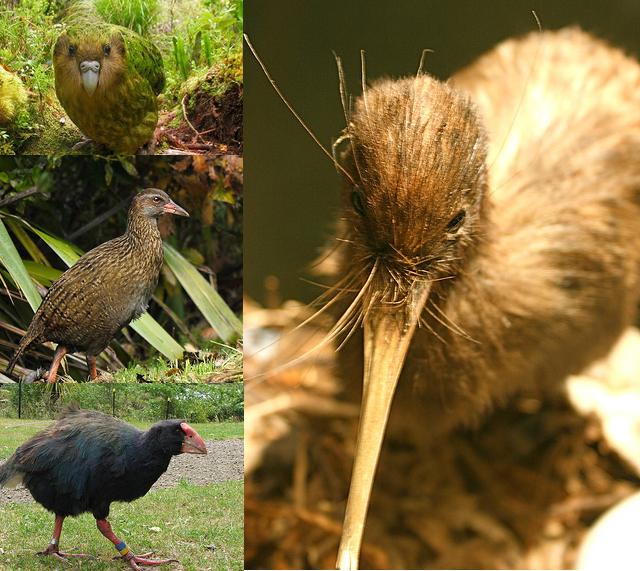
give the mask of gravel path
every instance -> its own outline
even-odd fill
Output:
[[[153,485],[152,490],[162,489],[175,486],[182,480],[197,485],[234,480],[241,480],[243,476],[243,439],[238,439],[206,441],[208,452],[206,456],[201,455],[183,454],[173,458],[166,473]],[[0,504],[14,502],[29,502],[33,500],[28,490],[22,487],[14,489],[0,489]]]

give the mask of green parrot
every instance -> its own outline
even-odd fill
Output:
[[[63,21],[64,29],[55,44],[53,52],[56,96],[71,119],[86,136],[118,153],[132,154],[151,138],[158,120],[157,101],[156,97],[163,89],[165,80],[162,57],[159,51],[151,41],[126,28],[105,22],[99,15],[89,0],[74,0],[67,7]]]

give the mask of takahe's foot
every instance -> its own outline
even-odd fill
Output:
[[[178,563],[178,559],[164,559],[160,560],[148,559],[149,556],[153,554],[153,551],[136,557],[131,551],[127,555],[116,557],[116,559],[123,559],[128,562],[130,568],[136,571],[143,571],[140,566],[157,566],[172,563]]]
[[[91,555],[82,553],[70,553],[60,552],[57,545],[49,544],[46,549],[37,553],[37,555],[46,556],[51,555],[57,559],[64,562],[69,563],[68,558],[95,558]]]

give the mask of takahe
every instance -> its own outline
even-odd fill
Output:
[[[199,434],[185,422],[180,420],[169,420],[156,423],[148,431],[142,431],[126,423],[100,412],[69,407],[54,423],[19,447],[0,469],[0,487],[12,487],[21,483],[27,487],[36,501],[55,514],[55,525],[50,545],[39,554],[53,555],[59,558],[86,556],[82,554],[66,554],[59,551],[59,543],[64,517],[90,512],[94,515],[99,531],[112,542],[132,569],[139,570],[139,565],[159,565],[173,560],[153,560],[133,554],[122,540],[115,535],[107,519],[112,501],[132,501],[146,494],[159,477],[165,472],[172,457],[181,453],[207,454],[206,446]]]
[[[7,367],[7,375],[11,372],[21,354],[32,344],[52,341],[58,344],[47,378],[50,383],[55,382],[61,360],[67,352],[85,351],[91,379],[97,378],[96,356],[101,353],[119,330],[146,311],[148,302],[156,286],[163,262],[163,245],[157,222],[162,214],[188,216],[187,212],[172,201],[164,191],[150,188],[137,194],[133,199],[129,210],[127,228],[124,234],[100,245],[86,253],[51,286],[34,316],[28,329]]]

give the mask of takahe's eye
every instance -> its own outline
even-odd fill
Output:
[[[355,187],[351,194],[351,199],[352,205],[355,211],[360,215],[364,215],[364,206],[362,193],[359,187]]]
[[[105,56],[106,56],[110,55],[111,51],[111,47],[109,44],[105,44],[103,47],[103,52]]]
[[[447,230],[452,233],[457,232],[460,228],[465,218],[465,214],[466,214],[464,210],[460,210],[449,222],[447,226]]]
[[[70,45],[68,48],[68,53],[70,56],[74,56],[76,53],[76,48],[74,45]]]

